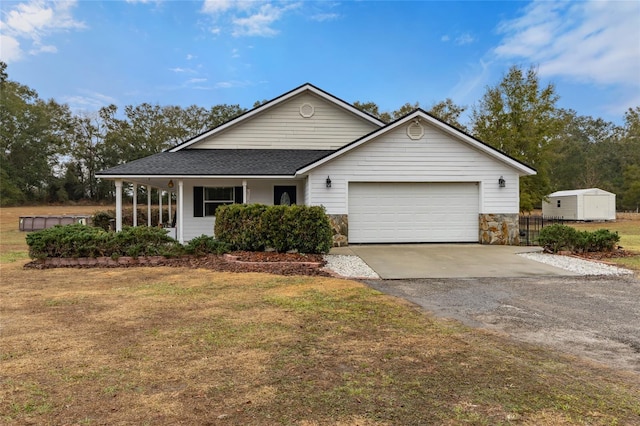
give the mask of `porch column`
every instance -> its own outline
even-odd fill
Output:
[[[134,183],[133,186],[133,210],[132,214],[133,226],[136,227],[137,225],[137,188],[138,190],[137,184]]]
[[[116,214],[116,222],[115,224],[116,228],[116,232],[120,232],[122,229],[122,189],[123,181],[119,179],[115,180],[116,198],[116,208],[115,206]]]
[[[152,187],[149,185],[147,185],[147,226],[151,228],[151,199]]]
[[[172,202],[171,197],[172,199],[172,193],[170,189],[168,192],[168,222],[169,226],[171,226],[173,222],[172,219]]]
[[[247,204],[247,181],[245,180],[242,181],[243,193],[243,204]]]
[[[163,222],[162,208],[162,204],[163,192],[161,188],[158,188],[159,208],[159,217],[158,226],[161,227]]]
[[[180,244],[184,244],[184,237],[183,232],[184,228],[183,223],[184,225],[184,210],[183,203],[184,199],[183,180],[178,180],[178,195],[176,212],[177,216],[176,223],[178,240]]]

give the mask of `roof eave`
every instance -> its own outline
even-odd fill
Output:
[[[167,174],[150,174],[140,175],[134,174],[102,175],[96,174],[97,178],[109,180],[128,179],[164,179],[168,178],[175,179],[291,179],[299,177],[295,174],[287,175],[254,175],[242,174],[234,175],[230,174],[224,175],[201,175]]]

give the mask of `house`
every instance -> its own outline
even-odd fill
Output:
[[[116,181],[116,230],[122,227],[123,183],[146,186],[163,194],[175,193],[175,206],[169,204],[170,211],[175,211],[175,236],[181,243],[206,233],[213,235],[215,208],[230,203],[299,204],[324,206],[333,224],[335,244],[362,243],[467,242],[493,244],[518,244],[519,177],[536,174],[534,169],[418,109],[391,123],[387,124],[311,84],[304,84],[225,123],[166,151],[102,171],[97,177]]]
[[[584,221],[597,220],[616,220],[616,195],[598,188],[588,188],[590,189],[568,190],[555,192],[549,195],[547,201],[543,201],[542,208],[543,212],[543,216],[564,218],[563,219]]]

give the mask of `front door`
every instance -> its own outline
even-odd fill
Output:
[[[291,205],[296,204],[296,194],[297,186],[274,186],[274,205]]]

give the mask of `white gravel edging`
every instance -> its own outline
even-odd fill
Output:
[[[324,259],[327,263],[324,268],[325,269],[332,271],[343,277],[352,278],[357,278],[380,279],[379,275],[364,262],[360,257],[352,255],[323,255]]]
[[[601,263],[568,256],[542,253],[519,253],[518,255],[528,259],[543,263],[582,275],[627,275],[634,273],[630,270]]]

